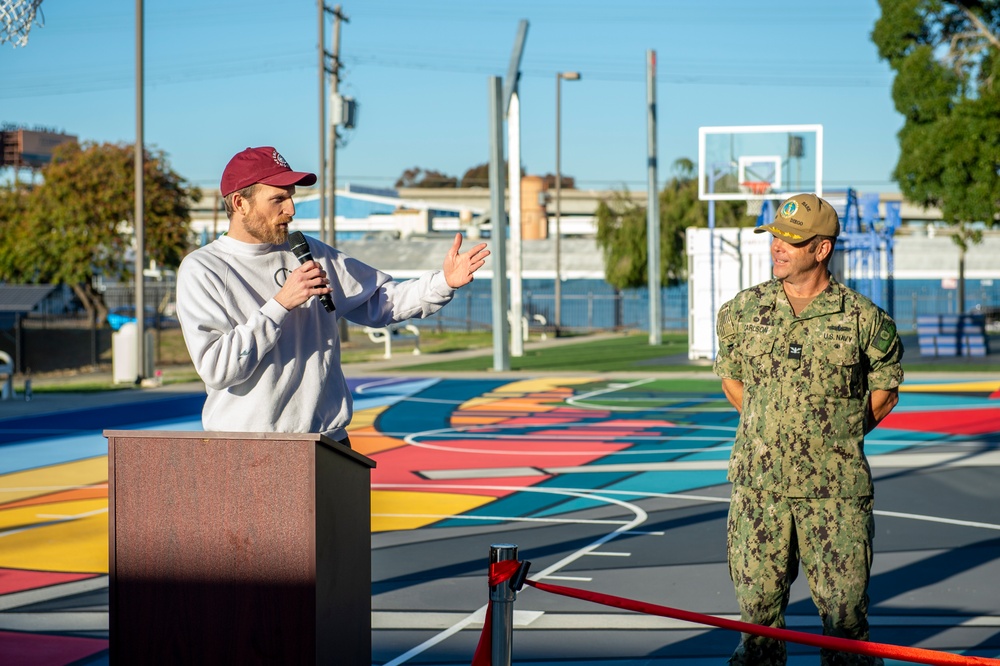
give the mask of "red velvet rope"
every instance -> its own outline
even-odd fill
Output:
[[[491,631],[492,603],[488,603],[483,629],[472,662],[472,666],[492,666],[492,635]],[[495,563],[490,563],[489,572],[489,586],[492,587],[508,581],[518,570],[521,562],[514,560],[506,560]]]
[[[1000,666],[1000,660],[970,656],[964,656],[918,648],[914,648],[825,636],[779,628],[767,627],[628,599],[621,597],[529,580],[525,580],[527,584],[539,590],[613,607],[758,635],[770,638],[838,651],[926,664],[948,666]],[[491,666],[491,612],[488,604],[485,624],[471,666]],[[513,560],[490,564],[489,583],[491,587],[507,581],[517,572],[520,562]]]

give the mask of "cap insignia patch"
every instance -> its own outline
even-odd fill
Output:
[[[797,211],[798,205],[796,201],[792,200],[787,202],[781,207],[780,214],[782,217],[787,219],[793,217]]]
[[[272,157],[275,163],[284,168],[290,168],[288,164],[284,158],[275,150],[272,153]]]

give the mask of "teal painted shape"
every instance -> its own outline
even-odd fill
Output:
[[[527,487],[512,494],[464,513],[464,516],[541,517],[560,514],[568,511],[560,507],[578,499],[570,495],[557,492],[538,492],[538,489],[558,491],[566,488],[565,475],[554,479],[548,479],[542,483]],[[596,490],[627,477],[625,473],[588,473],[571,475],[574,484],[573,490]],[[448,520],[434,524],[437,527],[469,526],[470,520]],[[503,524],[505,520],[487,521],[476,520],[473,524]]]
[[[508,383],[508,381],[484,380],[444,379],[417,392],[407,399],[392,405],[379,415],[376,426],[379,431],[390,436],[401,436],[428,431],[444,430],[452,427],[451,418],[460,405],[470,400],[491,392]]]

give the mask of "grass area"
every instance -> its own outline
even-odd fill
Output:
[[[581,336],[573,340],[561,340],[550,346],[526,350],[524,356],[510,358],[513,371],[542,372],[587,372],[674,373],[694,371],[711,371],[711,363],[705,361],[693,362],[687,359],[688,343],[686,334],[674,333],[664,334],[661,346],[650,346],[646,332],[608,336]],[[423,354],[420,361],[391,367],[392,372],[455,372],[488,373],[493,367],[492,332],[438,332],[427,330],[421,332],[420,345]],[[1000,354],[976,358],[922,358],[915,343],[907,340],[903,366],[906,373],[933,372],[958,375],[970,373],[994,373],[1000,376]],[[157,368],[161,370],[163,384],[198,382],[199,378],[191,365],[179,331],[166,331],[158,341]],[[112,384],[107,375],[80,374],[39,378],[32,384],[35,392],[82,392],[136,389],[132,384]],[[362,333],[352,331],[350,339],[342,347],[342,359],[345,364],[382,360],[384,345],[370,342]],[[719,385],[715,378],[700,380],[659,378],[656,385],[663,390],[674,392],[715,390]],[[410,357],[413,339],[404,337],[393,343],[394,358]],[[462,358],[449,358],[444,352],[480,350]]]
[[[492,331],[460,332],[440,332],[422,329],[420,336],[420,349],[422,354],[431,354],[474,349],[489,349],[492,345]],[[341,356],[343,364],[383,360],[384,343],[372,343],[364,333],[351,331],[349,342],[342,344]],[[393,357],[411,355],[415,342],[414,337],[402,336],[392,342]]]
[[[663,336],[662,345],[650,346],[647,334],[624,334],[620,336],[590,340],[582,336],[579,341],[526,351],[523,357],[511,357],[511,369],[528,371],[637,372],[688,371],[698,369],[708,369],[708,365],[697,365],[687,362],[687,336],[682,334],[667,334]],[[486,372],[493,368],[493,357],[491,353],[485,353],[474,357],[409,365],[398,370],[466,372]],[[683,357],[683,363],[676,360],[677,356]]]

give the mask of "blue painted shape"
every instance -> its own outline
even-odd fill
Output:
[[[120,429],[131,426],[175,419],[187,419],[197,415],[199,422],[206,395],[195,394],[140,401],[129,403],[84,409],[70,410],[33,416],[0,420],[0,447],[15,442],[21,442],[61,436],[83,431],[102,431],[108,429]]]
[[[354,411],[358,411],[385,406],[390,406],[404,401],[436,384],[440,380],[434,379],[425,379],[416,381],[403,379],[394,379],[384,383],[380,382],[373,384],[376,380],[369,380],[357,382],[352,386]]]
[[[7,474],[35,469],[107,455],[107,440],[103,436],[91,434],[26,443],[6,445],[3,449],[3,455],[0,459],[0,474]]]
[[[727,484],[726,470],[676,470],[674,471],[664,471],[644,472],[633,476],[609,487],[609,490],[631,491],[636,492],[679,493],[691,492],[703,488]]]

